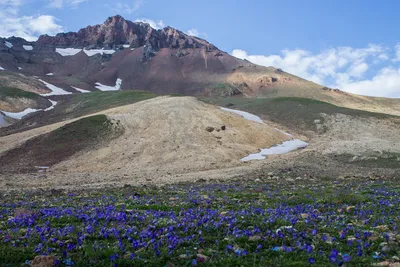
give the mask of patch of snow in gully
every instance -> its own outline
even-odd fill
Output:
[[[299,139],[293,139],[284,142],[275,146],[268,148],[261,149],[258,153],[251,154],[241,159],[241,161],[260,160],[265,159],[269,155],[285,154],[298,149],[307,147],[308,143],[303,141]],[[260,123],[265,124],[260,117],[250,113],[238,110],[231,109],[222,107],[219,108],[222,110],[227,111],[239,115],[248,120]],[[278,131],[288,136],[292,136],[292,135],[279,129],[275,128]]]
[[[43,94],[40,95],[44,96],[61,95],[68,95],[73,93],[69,92],[68,92],[64,90],[61,88],[55,86],[40,79],[38,80],[42,82],[46,85],[46,87],[53,91],[51,93]]]
[[[51,73],[48,73],[45,75],[49,76],[53,76],[55,74]]]
[[[36,109],[28,108],[21,112],[11,112],[1,111],[7,116],[16,119],[20,120],[21,119],[25,116],[31,113],[37,112],[42,110],[40,109]]]
[[[268,155],[272,155],[285,154],[298,149],[300,148],[304,148],[308,146],[308,143],[303,141],[299,139],[294,139],[292,140],[286,141],[278,145],[269,148],[261,149],[261,151],[257,153],[251,154],[241,159],[241,161],[245,161],[256,160],[265,159]]]
[[[123,45],[124,48],[129,48],[131,46],[128,44]]]
[[[0,70],[5,70],[5,69],[0,66]]]
[[[51,103],[52,105],[49,107],[43,110],[44,109],[36,109],[28,108],[21,112],[11,112],[1,111],[0,114],[0,127],[2,124],[2,120],[4,120],[4,117],[2,117],[2,113],[9,117],[20,120],[21,119],[27,115],[31,113],[37,112],[40,111],[49,111],[53,109],[57,104],[57,102],[52,100],[48,99]]]
[[[52,105],[49,107],[43,110],[45,111],[49,111],[53,109],[54,109],[54,108],[57,104],[57,102],[49,99],[49,101],[50,101]]]
[[[221,107],[219,108],[222,110],[227,111],[239,115],[248,120],[264,124],[264,123],[260,117],[250,113],[243,111],[232,109]]]
[[[22,67],[18,67],[19,70],[22,70]]]
[[[103,91],[113,91],[120,90],[122,83],[122,79],[118,78],[116,81],[116,82],[115,86],[107,86],[102,84],[98,82],[96,82],[96,86],[95,87],[100,90]]]
[[[23,45],[23,48],[28,51],[34,50],[32,49],[34,48],[30,45]]]
[[[12,48],[13,46],[10,42],[6,41],[5,40],[5,44],[8,48]]]
[[[72,86],[71,85],[72,88],[82,93],[89,93],[92,91],[82,89]]]

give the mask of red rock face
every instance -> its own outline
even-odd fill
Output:
[[[133,48],[135,48],[146,45],[151,45],[153,49],[158,50],[162,48],[205,48],[212,51],[217,48],[206,41],[196,37],[189,36],[178,30],[168,27],[158,30],[151,28],[149,24],[140,22],[137,23],[127,20],[120,16],[109,17],[102,25],[89,26],[76,32],[60,33],[55,36],[41,35],[37,42],[38,45],[48,45],[60,47],[73,47],[80,48],[84,47],[91,48],[99,47],[112,48],[119,45],[128,44]]]

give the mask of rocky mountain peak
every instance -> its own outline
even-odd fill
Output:
[[[140,22],[133,22],[125,19],[119,15],[108,17],[103,24],[91,26],[81,29],[77,32],[60,33],[55,36],[41,35],[36,43],[42,46],[81,48],[84,47],[89,48],[114,48],[121,45],[130,45],[130,47],[135,48],[147,45],[151,45],[153,49],[158,50],[162,48],[184,49],[185,48],[205,48],[212,51],[217,49],[214,45],[210,44],[206,41],[196,37],[186,35],[186,34],[169,26],[158,30],[152,28],[149,24]]]

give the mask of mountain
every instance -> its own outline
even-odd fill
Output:
[[[400,154],[399,136],[400,114],[400,100],[355,95],[308,81],[277,68],[260,66],[234,57],[204,40],[169,27],[157,30],[144,23],[136,23],[114,15],[101,24],[84,28],[77,32],[61,33],[54,36],[42,36],[35,42],[28,42],[21,38],[0,38],[0,185],[5,187],[27,185],[35,187],[81,185],[123,184],[133,182],[148,183],[149,179],[155,182],[192,180],[206,177],[223,178],[243,176],[257,172],[286,170],[300,177],[352,175],[393,177],[398,173]],[[265,161],[244,163],[240,159],[244,157],[264,158],[258,151],[284,149],[298,142],[309,143],[308,147],[286,155],[270,155]],[[38,171],[44,174],[44,180],[35,177]],[[45,171],[36,166],[50,167]]]
[[[308,98],[326,102],[339,106],[369,111],[400,115],[400,107],[397,100],[359,96],[322,86],[295,76],[277,68],[260,66],[234,57],[202,39],[188,35],[176,29],[169,27],[157,30],[152,28],[146,23],[129,21],[120,16],[112,16],[101,24],[84,28],[76,32],[60,33],[55,36],[42,35],[36,42],[28,42],[21,38],[0,39],[0,65],[3,75],[13,75],[13,80],[26,79],[38,80],[35,76],[70,93],[81,93],[80,89],[92,91],[120,89],[125,90],[143,90],[159,94],[177,94],[204,97],[274,98],[285,97],[295,97]],[[36,90],[47,90],[44,83],[38,83],[43,87]],[[24,90],[23,86],[16,84],[16,88]]]

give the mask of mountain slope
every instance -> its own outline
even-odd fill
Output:
[[[0,65],[9,72],[21,73],[28,77],[35,75],[72,93],[78,93],[77,88],[93,91],[102,90],[98,83],[108,86],[115,86],[118,81],[122,81],[121,90],[145,90],[160,94],[178,94],[207,97],[268,98],[291,97],[309,98],[348,108],[400,115],[400,100],[359,96],[328,88],[300,78],[273,67],[262,67],[234,57],[202,39],[187,35],[180,31],[169,27],[158,30],[151,28],[149,24],[131,22],[118,15],[107,19],[104,23],[84,28],[77,32],[61,33],[54,36],[41,36],[37,42],[27,42],[20,38],[0,39]],[[6,42],[11,43],[12,47],[7,46]]]

